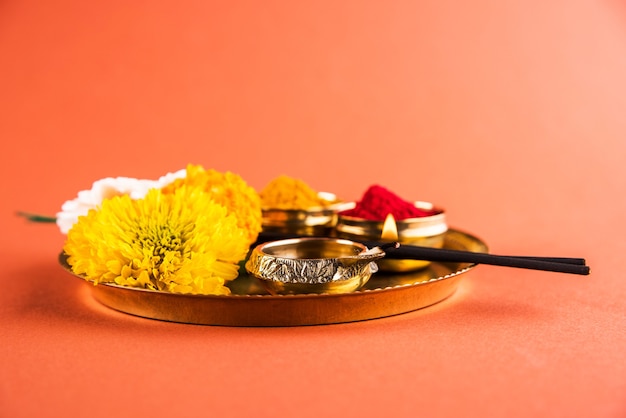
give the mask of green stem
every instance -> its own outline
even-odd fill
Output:
[[[56,218],[52,216],[50,216],[28,213],[19,211],[16,215],[23,217],[32,222],[45,223],[52,223],[56,222]]]

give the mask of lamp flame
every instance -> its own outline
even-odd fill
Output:
[[[394,217],[390,212],[386,218],[384,222],[382,230],[381,239],[387,241],[397,241],[398,239],[397,225]]]

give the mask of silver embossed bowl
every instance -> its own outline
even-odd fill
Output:
[[[385,256],[384,251],[378,247],[369,250],[365,245],[345,239],[323,238],[296,238],[269,242],[258,245],[253,249],[245,266],[248,273],[260,280],[264,287],[272,294],[348,293],[356,290],[363,286],[377,269],[375,261]]]

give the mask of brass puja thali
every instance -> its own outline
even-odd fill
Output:
[[[427,307],[442,301],[455,293],[463,274],[474,268],[476,264],[432,262],[427,267],[413,272],[401,273],[376,272],[361,289],[349,293],[335,294],[315,294],[271,295],[261,285],[257,279],[251,276],[242,267],[240,276],[229,284],[232,293],[226,296],[216,295],[189,295],[155,291],[108,284],[94,285],[85,281],[95,300],[112,309],[136,316],[172,322],[207,325],[262,327],[267,326],[297,326],[342,323],[374,319],[405,313]],[[487,252],[487,245],[476,236],[454,229],[450,229],[445,233],[444,248],[475,252]],[[74,276],[66,261],[66,256],[62,253],[59,258],[61,265]]]

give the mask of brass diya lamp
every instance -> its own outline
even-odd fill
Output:
[[[306,237],[266,242],[257,246],[253,249],[245,266],[248,273],[257,278],[270,294],[296,294],[347,293],[357,290],[363,286],[377,270],[376,260],[382,259],[386,254],[381,247],[369,249],[363,244],[343,239]]]
[[[337,223],[335,228],[337,237],[358,241],[381,241],[385,242],[396,241],[400,243],[414,246],[434,248],[443,248],[445,236],[448,228],[445,211],[435,208],[431,203],[418,201],[414,203],[417,208],[432,212],[432,215],[396,220],[392,214],[388,214],[385,220],[371,220],[339,213]],[[431,263],[427,260],[405,259],[383,259],[377,263],[381,271],[392,272],[407,272],[425,268]]]

